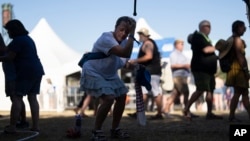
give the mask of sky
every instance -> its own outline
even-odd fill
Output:
[[[137,16],[133,16],[134,8],[134,0],[1,0],[0,4],[9,3],[13,5],[14,18],[18,19],[23,22],[27,30],[31,31],[38,23],[41,18],[45,18],[48,23],[53,29],[56,34],[63,40],[66,45],[78,52],[83,53],[92,49],[93,44],[102,32],[113,31],[117,19],[121,16],[130,16],[136,19],[144,18],[152,29],[164,38],[171,37],[182,39],[185,41],[188,35],[198,29],[198,25],[200,21],[205,19],[210,21],[212,26],[210,36],[214,44],[220,38],[227,39],[231,34],[231,25],[236,20],[243,20],[248,28],[242,39],[243,38],[249,46],[247,49],[247,55],[250,56],[250,36],[249,25],[246,13],[246,4],[241,0],[156,0],[137,0],[137,6],[136,8]],[[189,50],[190,48],[189,44],[185,42],[185,50]]]

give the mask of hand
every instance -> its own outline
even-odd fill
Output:
[[[130,64],[132,63],[127,62],[125,66],[128,70],[129,69],[133,70],[135,66],[136,65]]]
[[[130,34],[134,34],[136,26],[136,21],[132,18],[130,18],[130,24],[129,28],[130,30]]]
[[[129,64],[133,65],[137,64],[137,61],[135,60],[129,60],[128,63],[131,63]]]

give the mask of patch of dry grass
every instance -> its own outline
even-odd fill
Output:
[[[130,141],[212,141],[229,141],[229,126],[230,124],[227,120],[227,113],[217,113],[224,116],[224,120],[205,120],[205,113],[195,113],[201,116],[195,119],[194,118],[192,122],[188,121],[182,117],[180,112],[175,112],[175,119],[168,119],[152,121],[148,120],[146,126],[142,127],[138,126],[136,119],[133,119],[126,116],[126,112],[134,112],[132,111],[125,111],[123,119],[120,127],[127,129],[131,136]],[[41,112],[41,117],[40,121],[41,131],[37,137],[32,140],[37,141],[89,141],[94,122],[94,118],[95,117],[91,116],[82,120],[82,137],[75,139],[71,139],[66,137],[66,130],[70,127],[74,127],[74,113],[71,111],[65,111],[60,113],[52,112]],[[13,141],[30,135],[27,133],[20,133],[13,135],[7,135],[0,132],[0,141]],[[0,112],[2,114],[6,116],[7,118],[0,118],[0,131],[3,130],[4,126],[8,124],[9,120],[8,117],[8,112]],[[103,128],[104,132],[109,136],[109,130],[111,126],[112,117],[108,117],[105,122]],[[246,113],[241,113],[236,115],[243,120],[242,124],[250,124],[249,120],[247,117]],[[90,115],[94,112],[88,110],[87,114]],[[147,117],[153,114],[155,113],[147,113]],[[28,117],[29,122],[31,122],[29,112]],[[109,139],[112,141],[118,141],[118,139]]]

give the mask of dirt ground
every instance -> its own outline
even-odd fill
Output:
[[[228,112],[217,112],[216,114],[222,115],[225,118],[222,120],[205,120],[205,112],[195,113],[201,117],[196,118],[191,121],[186,120],[182,115],[180,111],[174,112],[174,118],[170,119],[166,118],[162,120],[147,120],[147,125],[143,127],[138,125],[136,119],[133,119],[127,116],[127,113],[134,112],[130,110],[125,110],[123,118],[121,124],[121,128],[126,129],[129,133],[131,137],[128,141],[212,141],[229,141],[229,130],[230,124],[236,124],[228,122],[227,118],[228,116]],[[94,121],[93,111],[88,111],[87,114],[91,116],[82,119],[82,133],[81,137],[75,139],[67,138],[66,135],[66,130],[69,128],[74,126],[74,112],[71,110],[60,112],[40,112],[41,117],[40,122],[41,130],[39,134],[35,137],[29,140],[40,141],[81,141],[89,141],[91,136],[91,131],[93,127]],[[0,141],[23,141],[24,138],[34,135],[34,133],[30,133],[24,132],[27,130],[18,130],[18,133],[11,135],[3,133],[4,126],[8,125],[9,119],[9,112],[5,111],[0,111],[0,114],[4,116],[0,120]],[[108,137],[111,126],[112,116],[108,116],[103,126],[103,130]],[[242,119],[242,122],[237,124],[250,124],[250,120],[245,112],[237,113],[238,118]],[[152,112],[147,112],[146,115],[148,117],[156,113]],[[31,124],[30,114],[27,111],[28,120]],[[112,141],[118,141],[118,139],[109,139]]]

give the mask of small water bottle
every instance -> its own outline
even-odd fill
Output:
[[[75,117],[75,128],[76,132],[81,133],[81,122],[82,118],[80,114],[77,114]]]

